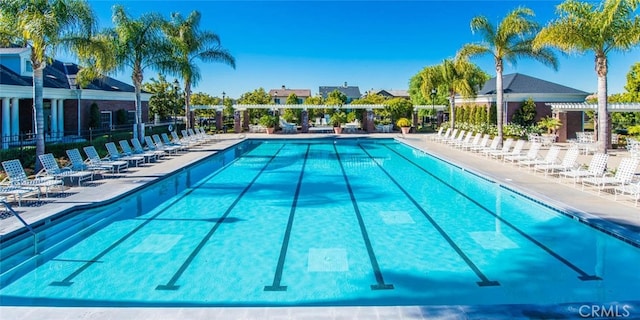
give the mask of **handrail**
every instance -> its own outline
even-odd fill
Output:
[[[34,254],[38,254],[39,252],[38,247],[38,243],[37,234],[31,226],[22,218],[20,216],[6,201],[2,200],[0,200],[0,204],[1,202],[5,207],[8,210],[24,225],[33,236],[34,238]]]

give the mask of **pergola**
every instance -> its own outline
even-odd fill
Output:
[[[563,142],[570,136],[572,136],[574,133],[583,129],[583,123],[576,124],[572,122],[572,118],[567,116],[567,112],[571,112],[575,111],[579,112],[590,111],[597,111],[599,105],[595,103],[546,103],[546,105],[550,106],[553,114],[564,124],[558,133],[558,141]],[[616,112],[640,112],[640,103],[608,103],[607,108],[609,113]],[[608,138],[609,142],[612,139]],[[581,116],[580,119],[584,119]]]

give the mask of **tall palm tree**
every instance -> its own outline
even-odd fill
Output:
[[[134,137],[141,141],[144,137],[144,124],[142,118],[141,90],[145,69],[152,68],[157,69],[161,60],[165,58],[169,51],[168,46],[161,32],[161,26],[164,21],[161,16],[155,13],[146,13],[135,19],[129,16],[121,5],[114,5],[112,17],[113,27],[105,30],[92,38],[90,43],[81,52],[80,56],[86,66],[80,72],[85,72],[89,79],[108,73],[116,71],[132,70],[131,76],[135,93],[135,122]]]
[[[96,28],[96,20],[93,12],[88,4],[81,0],[42,0],[38,1],[2,1],[0,8],[0,41],[4,46],[16,45],[31,49],[31,61],[33,72],[33,94],[34,114],[36,126],[35,132],[36,146],[36,158],[44,153],[45,149],[44,138],[43,86],[44,77],[43,71],[47,64],[55,55],[57,49],[63,49],[70,50],[85,43],[86,39],[92,35]],[[36,170],[40,169],[40,163],[36,160]]]
[[[503,136],[503,83],[504,59],[515,65],[518,58],[526,57],[532,58],[557,70],[557,60],[554,54],[549,48],[543,46],[533,49],[532,42],[539,29],[539,25],[531,19],[534,15],[533,11],[527,8],[521,7],[512,11],[495,27],[485,16],[477,16],[471,19],[471,28],[473,32],[480,32],[484,42],[464,45],[458,53],[459,57],[470,57],[488,54],[493,56],[495,62],[496,76],[496,92],[498,136],[501,143]]]
[[[488,79],[488,75],[484,72],[476,65],[463,58],[446,59],[439,65],[426,67],[421,73],[422,79],[421,91],[423,96],[430,96],[432,89],[437,89],[441,92],[447,92],[450,103],[450,120],[451,128],[455,128],[455,97],[458,93],[464,97],[472,97],[476,95],[478,87]]]
[[[197,11],[193,11],[186,19],[178,13],[173,13],[169,22],[164,24],[163,30],[173,50],[173,54],[161,63],[163,70],[183,78],[184,84],[186,127],[189,128],[192,126],[190,108],[191,86],[197,84],[201,78],[200,68],[197,63],[198,61],[207,62],[220,62],[235,68],[235,58],[225,49],[221,47],[220,39],[218,35],[209,31],[203,31],[199,29],[201,14]]]
[[[534,42],[534,47],[539,47],[543,45],[551,45],[566,53],[591,51],[595,53],[595,70],[598,80],[598,131],[597,138],[599,142],[598,151],[605,153],[611,144],[608,120],[607,90],[608,54],[613,51],[626,51],[640,43],[640,17],[636,15],[631,17],[640,3],[640,0],[604,0],[597,8],[591,3],[569,0],[557,6],[558,18],[550,23],[539,32]]]

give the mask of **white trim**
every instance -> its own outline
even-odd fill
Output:
[[[293,105],[271,104],[235,104],[232,106],[234,110],[243,111],[247,109],[267,109],[271,110],[280,109],[301,109],[305,110],[310,109],[334,109],[338,110],[341,109],[367,109],[365,110],[381,109],[385,107],[385,105],[377,104],[355,104],[333,105],[315,105],[299,104]]]
[[[553,111],[578,111],[597,110],[599,104],[583,103],[546,103],[546,105],[550,106]],[[607,108],[609,112],[640,112],[640,103],[608,103]]]
[[[135,101],[135,92],[117,92],[89,89],[82,89],[82,100],[103,100],[126,101]],[[33,91],[32,86],[0,85],[0,97],[13,97],[23,99],[33,99]],[[77,99],[76,91],[72,89],[60,88],[49,88],[45,87],[43,90],[43,95],[44,99]],[[141,93],[141,101],[149,101],[152,94],[148,93]]]
[[[568,103],[572,102],[576,103],[583,102],[589,94],[565,93],[504,93],[504,98],[510,102],[522,102],[531,98],[535,102],[566,102]],[[496,95],[479,95],[475,98],[463,98],[459,96],[456,96],[455,101],[456,104],[463,103],[493,103],[496,99]]]

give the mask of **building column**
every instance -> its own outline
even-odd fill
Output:
[[[568,132],[567,113],[565,112],[558,112],[556,116],[556,118],[558,118],[562,124],[558,130],[556,132],[557,138],[557,142],[566,142],[567,140]]]
[[[223,118],[222,111],[216,111],[216,128],[218,131],[222,130],[223,122]]]
[[[11,101],[11,135],[14,142],[17,142],[19,139],[20,130],[19,125],[19,99],[17,98],[12,98]]]
[[[308,133],[309,123],[309,116],[308,111],[306,108],[301,111],[301,129],[302,133]]]
[[[51,139],[55,139],[57,137],[58,133],[58,99],[51,99],[50,103],[51,107],[49,128],[50,130],[50,137]]]
[[[9,142],[11,134],[11,128],[10,99],[5,97],[6,98],[2,98],[2,138],[1,136],[2,142],[2,149],[8,149]]]
[[[414,128],[415,132],[417,132],[418,126],[418,110],[416,109],[414,109],[412,115],[412,124]],[[424,127],[424,124],[423,125]]]
[[[58,129],[58,133],[57,138],[62,138],[64,135],[64,100],[59,98],[58,103],[58,126],[57,124]]]

